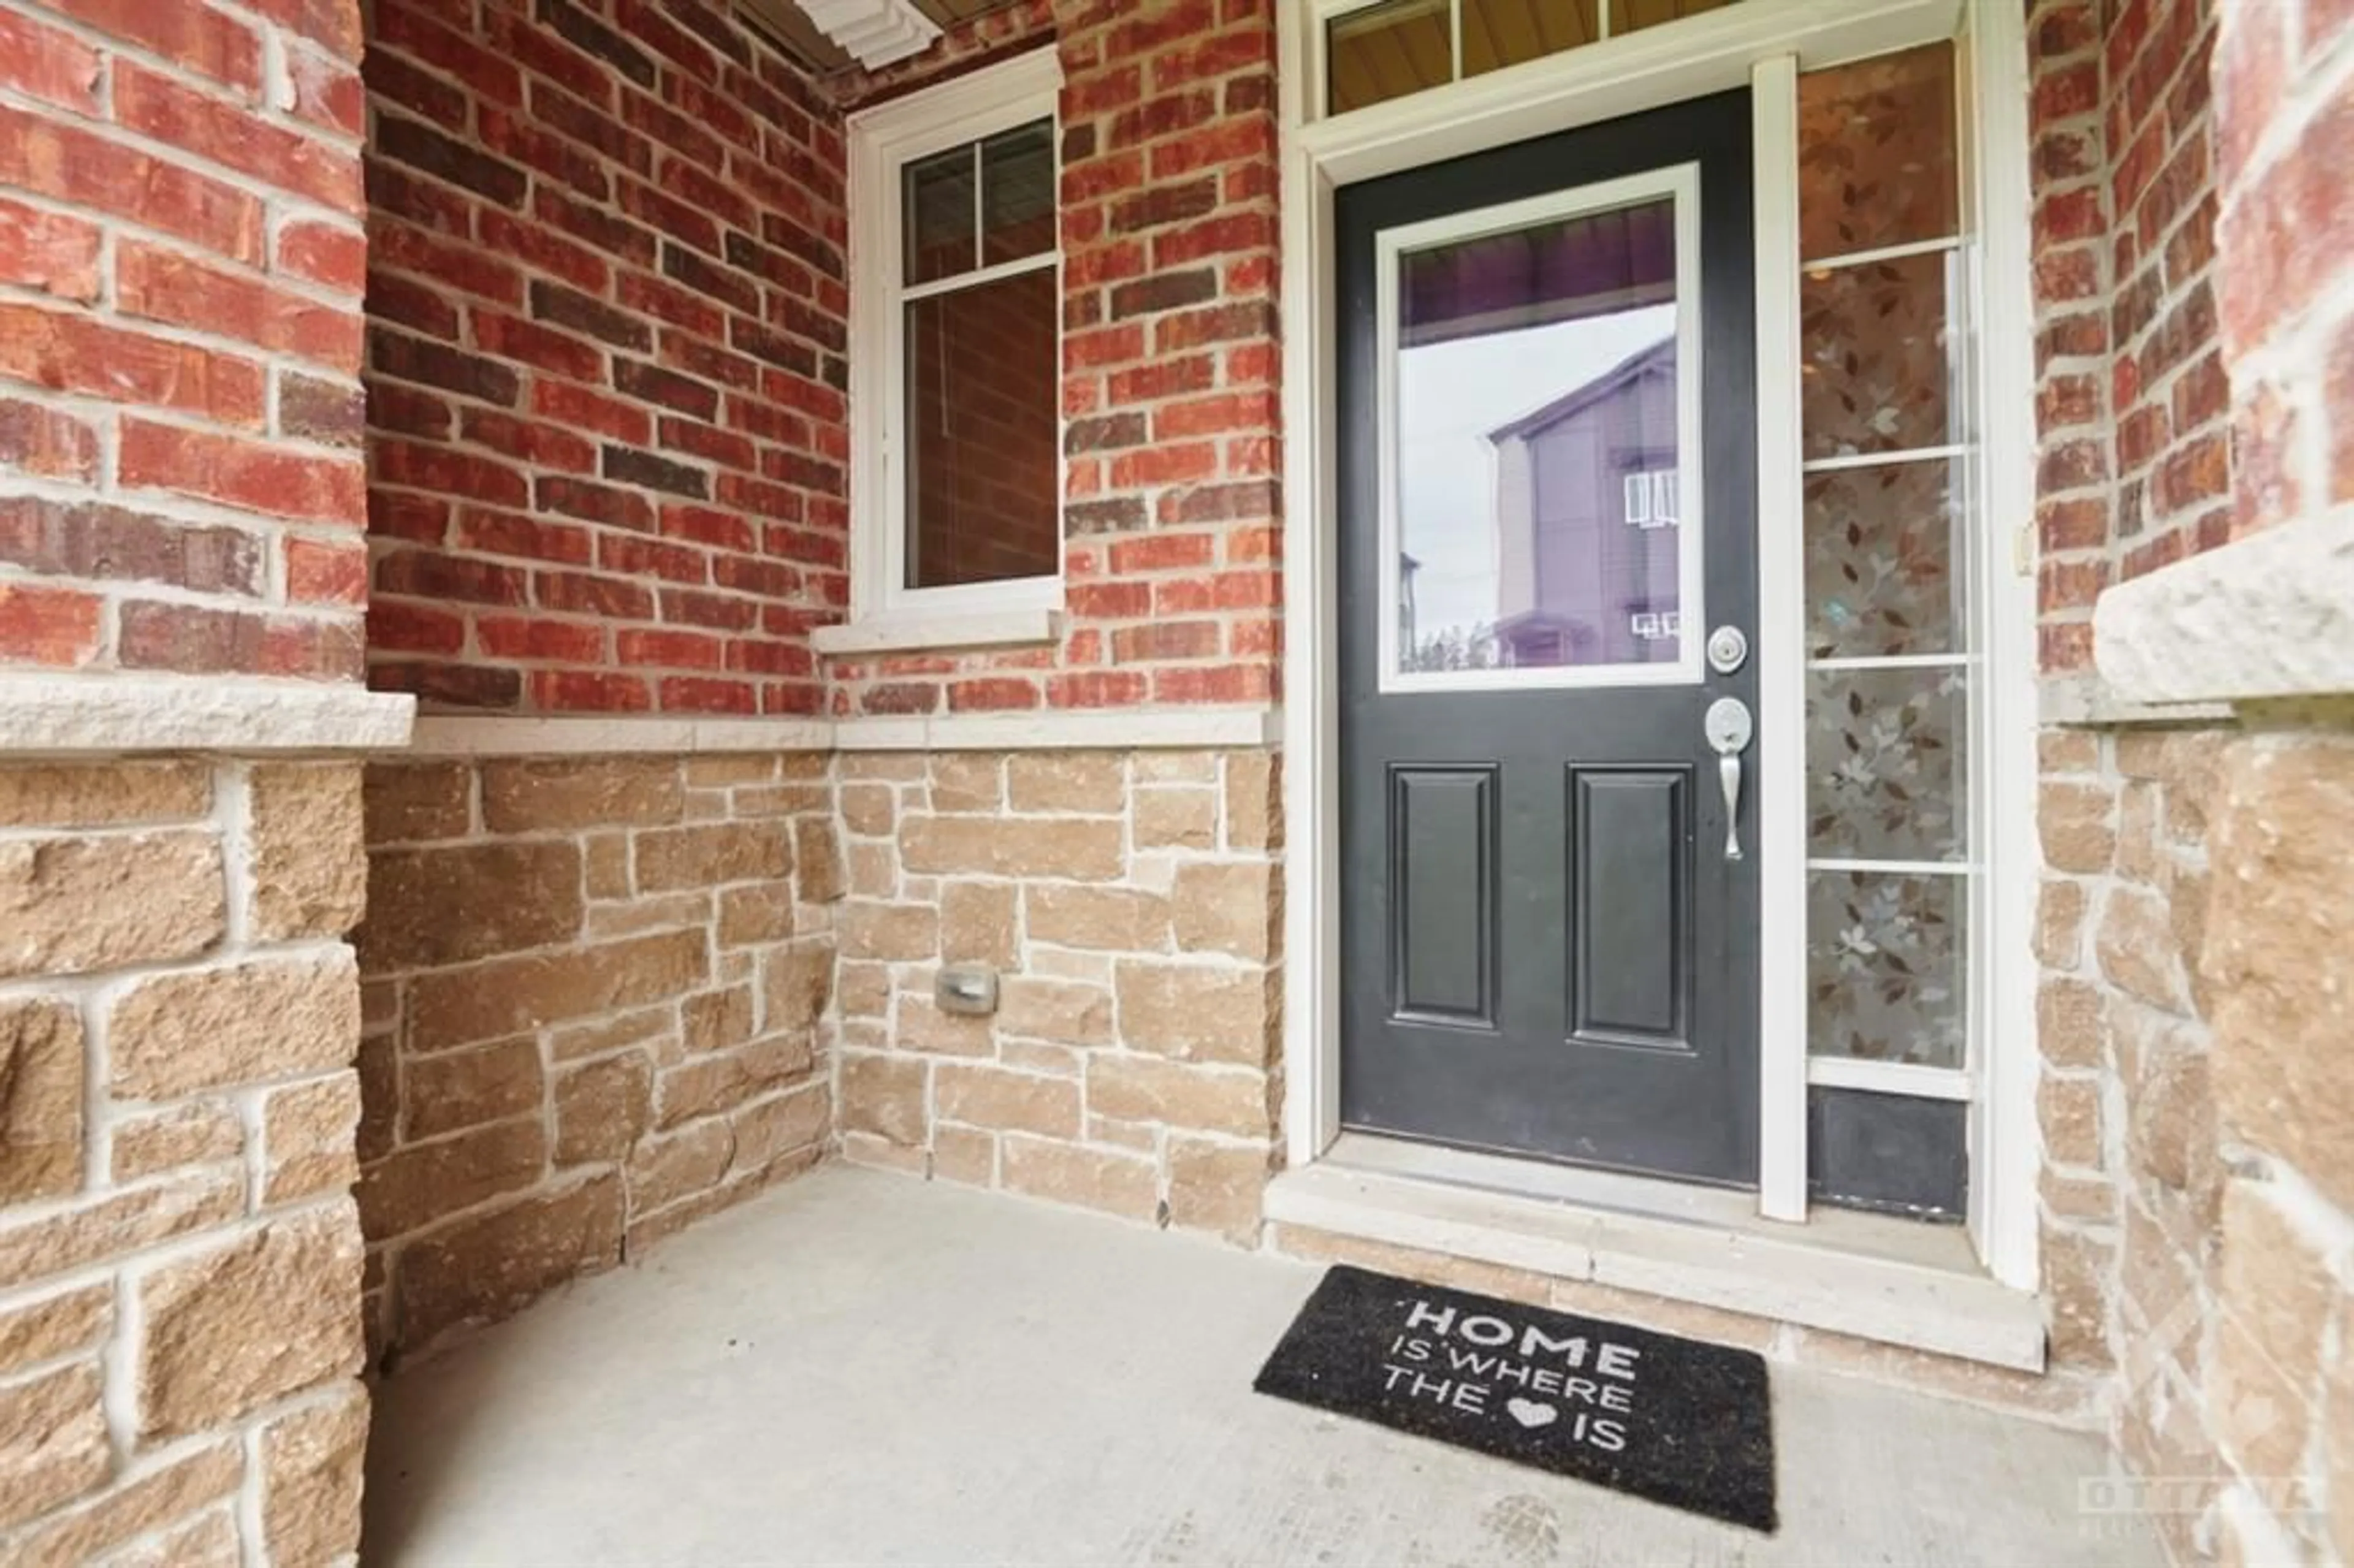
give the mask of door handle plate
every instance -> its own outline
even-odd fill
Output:
[[[1738,815],[1743,779],[1741,755],[1754,736],[1754,720],[1747,705],[1738,698],[1728,696],[1716,699],[1706,711],[1703,722],[1703,736],[1719,758],[1719,776],[1726,813],[1726,837],[1723,858],[1734,862],[1744,858],[1738,836]]]

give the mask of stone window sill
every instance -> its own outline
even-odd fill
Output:
[[[830,656],[850,656],[893,652],[928,651],[1054,642],[1060,635],[1062,612],[1056,609],[1040,608],[957,614],[924,613],[878,616],[813,630],[811,643],[818,653]]]

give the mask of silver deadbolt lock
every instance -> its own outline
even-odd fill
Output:
[[[1706,655],[1711,667],[1717,674],[1733,674],[1744,664],[1749,651],[1745,634],[1736,626],[1726,624],[1716,627],[1711,633],[1706,643]]]
[[[1726,840],[1723,857],[1730,862],[1744,858],[1738,838],[1737,827],[1743,768],[1741,755],[1754,736],[1753,716],[1747,705],[1738,698],[1728,696],[1715,700],[1705,712],[1703,732],[1708,744],[1719,756],[1720,780],[1726,811]]]

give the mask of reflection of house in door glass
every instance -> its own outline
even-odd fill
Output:
[[[1543,666],[1674,661],[1679,632],[1680,506],[1675,461],[1676,371],[1674,341],[1669,338],[1645,348],[1604,375],[1489,434],[1497,452],[1496,527],[1500,548],[1496,631],[1502,664]]]
[[[1394,609],[1401,668],[1411,672],[1675,662],[1681,651],[1680,564],[1688,508],[1679,479],[1674,201],[1660,199],[1413,250],[1399,258],[1396,380],[1398,542]]]

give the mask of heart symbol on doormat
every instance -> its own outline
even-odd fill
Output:
[[[1550,1425],[1558,1419],[1558,1409],[1553,1404],[1514,1397],[1508,1400],[1506,1408],[1509,1414],[1525,1428],[1535,1428]]]

